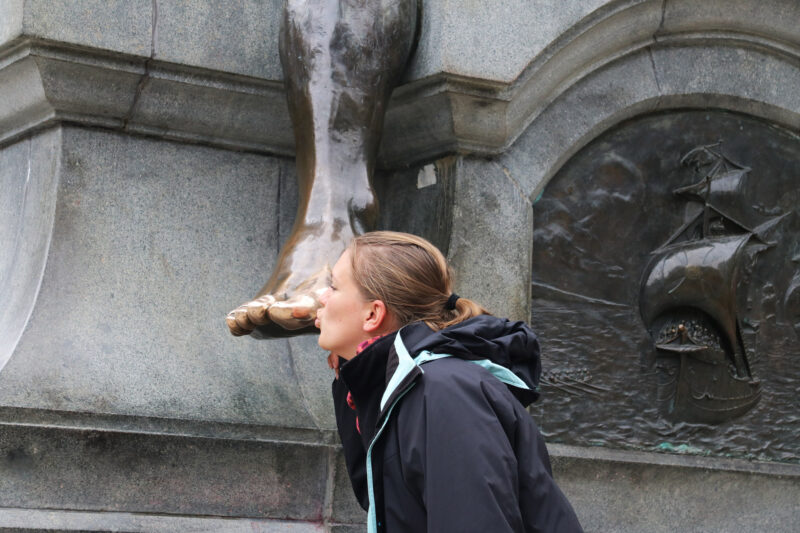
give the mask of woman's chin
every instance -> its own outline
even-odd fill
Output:
[[[318,345],[324,350],[328,352],[337,352],[342,351],[338,347],[330,343],[328,339],[326,339],[324,332],[321,332],[318,338]]]

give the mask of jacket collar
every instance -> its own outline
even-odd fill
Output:
[[[423,372],[414,362],[412,355],[408,348],[430,334],[431,330],[423,323],[415,323],[404,327],[399,331],[386,335],[365,348],[361,353],[343,364],[340,368],[340,375],[351,394],[359,417],[362,435],[368,442],[374,433],[378,423],[396,400]]]
[[[379,339],[367,347],[357,355],[343,364],[340,368],[340,376],[344,381],[357,406],[366,405],[379,389],[378,399],[385,388],[387,367],[389,351],[397,333],[391,333]]]
[[[385,389],[380,402],[381,417],[389,407],[393,404],[395,400],[423,371],[417,366],[403,341],[403,327],[395,336],[393,344],[393,348],[390,352],[390,357],[393,355],[397,362],[397,364],[387,381]]]

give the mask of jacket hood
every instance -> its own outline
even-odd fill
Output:
[[[538,387],[541,371],[540,351],[538,339],[534,332],[522,321],[513,322],[489,315],[480,315],[436,332],[432,331],[427,325],[421,322],[410,324],[402,329],[403,340],[410,353],[415,354],[425,350],[435,353],[444,353],[467,360],[475,360],[486,359],[511,371],[527,385],[530,390],[511,387],[512,391],[525,406],[539,398]]]

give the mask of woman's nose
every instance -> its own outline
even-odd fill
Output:
[[[325,306],[329,297],[331,290],[329,286],[320,296],[319,300],[321,305]]]

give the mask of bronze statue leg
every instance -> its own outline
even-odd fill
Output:
[[[280,38],[280,52],[290,112],[295,132],[299,195],[298,210],[292,233],[280,253],[275,271],[255,298],[228,314],[227,322],[233,335],[252,334],[259,337],[283,336],[301,333],[313,327],[319,297],[328,285],[330,270],[353,236],[372,229],[377,217],[377,203],[371,184],[385,111],[392,90],[399,80],[413,45],[417,13],[417,0],[288,0],[285,5]]]

